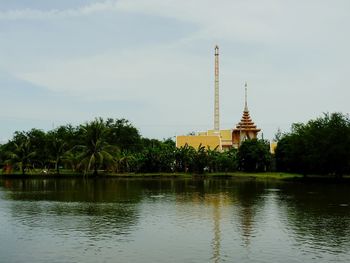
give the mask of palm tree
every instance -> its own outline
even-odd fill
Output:
[[[193,163],[193,159],[196,152],[195,149],[187,144],[184,145],[184,146],[175,149],[175,166],[177,171],[186,172],[187,172],[192,165]]]
[[[93,171],[93,175],[97,177],[98,170],[102,165],[113,166],[116,164],[116,160],[114,157],[117,151],[116,147],[109,145],[106,140],[106,128],[102,118],[100,118],[81,126],[83,139],[84,144],[75,147],[81,151],[80,158],[81,162],[79,163],[85,167],[85,173],[92,169]]]
[[[207,150],[208,162],[208,167],[210,172],[216,172],[219,170],[219,166],[220,156],[223,154],[218,151],[218,146],[213,149],[212,151],[209,146]]]
[[[208,154],[206,148],[200,144],[194,156],[193,161],[193,171],[197,173],[201,174],[204,172],[204,168],[208,166]]]
[[[120,157],[118,161],[119,167],[119,169],[118,170],[122,172],[130,172],[132,164],[136,159],[134,155],[126,151],[125,151],[123,152],[122,152]]]
[[[16,165],[20,168],[22,175],[25,175],[26,169],[35,155],[36,153],[32,149],[32,147],[31,142],[29,138],[25,136],[23,136],[19,142],[13,142],[13,150],[7,153],[9,157],[9,159],[5,162],[10,163]]]
[[[59,166],[64,158],[64,156],[67,150],[67,143],[61,139],[54,135],[53,136],[53,137],[50,141],[50,148],[52,161],[53,161],[55,165],[55,169],[57,174],[60,174]]]
[[[70,166],[73,172],[80,170],[80,154],[77,150],[73,149],[64,153],[64,154],[62,157],[62,161]]]

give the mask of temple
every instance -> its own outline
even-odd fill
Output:
[[[186,145],[190,146],[196,149],[201,146],[206,147],[204,148],[220,151],[226,151],[232,148],[238,148],[244,140],[257,138],[258,132],[260,131],[251,119],[248,108],[247,99],[247,84],[245,84],[245,105],[241,121],[232,129],[220,129],[219,100],[219,47],[215,45],[215,57],[214,102],[214,125],[213,129],[197,133],[194,135],[184,135],[176,136],[176,147],[182,147]]]
[[[245,83],[245,105],[243,113],[241,120],[232,131],[232,146],[236,148],[238,148],[243,141],[247,139],[256,139],[257,137],[258,132],[260,131],[254,123],[251,118],[249,112],[247,102],[247,83]]]
[[[261,129],[257,128],[257,127],[252,120],[248,109],[247,96],[247,84],[245,84],[245,104],[242,117],[239,123],[232,129],[220,130],[218,131],[214,129],[196,133],[195,135],[179,136],[176,137],[176,146],[181,147],[186,145],[194,147],[196,150],[199,146],[203,146],[207,149],[215,149],[219,151],[226,151],[232,148],[238,148],[244,140],[251,139],[256,139]]]

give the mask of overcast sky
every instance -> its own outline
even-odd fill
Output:
[[[272,138],[277,130],[288,131],[292,123],[305,121],[320,116],[325,112],[338,112],[349,113],[350,84],[350,1],[346,0],[175,0],[62,0],[58,1],[36,0],[0,0],[0,142],[9,139],[15,130],[28,130],[34,127],[47,130],[62,124],[79,124],[99,116],[128,119],[138,128],[143,136],[161,139],[191,132],[213,128],[214,78],[214,47],[217,43],[220,48],[220,96],[221,128],[233,128],[241,118],[244,105],[244,83],[248,82],[248,105],[253,120],[264,133],[264,138]]]

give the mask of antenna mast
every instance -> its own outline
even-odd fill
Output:
[[[215,90],[214,113],[214,131],[217,133],[221,132],[220,131],[219,111],[219,48],[217,44],[215,47],[215,86]]]

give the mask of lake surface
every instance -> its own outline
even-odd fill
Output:
[[[197,179],[55,179],[0,179],[0,262],[257,262],[350,262],[350,185],[338,185],[291,183],[274,181]]]

